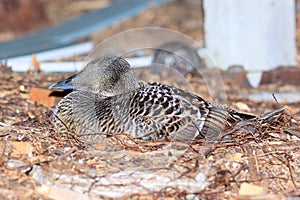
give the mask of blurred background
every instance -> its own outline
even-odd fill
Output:
[[[151,0],[147,1],[97,0],[64,0],[60,1],[30,0],[0,0],[0,45],[1,49],[0,60],[20,56],[26,54],[38,53],[47,50],[54,49],[85,41],[92,41],[94,45],[99,43],[117,33],[135,28],[148,27],[163,27],[183,33],[197,42],[199,46],[207,48],[211,59],[220,67],[227,68],[231,65],[243,65],[248,69],[273,68],[277,65],[295,65],[300,58],[295,52],[299,45],[298,21],[299,0],[291,0],[285,1],[273,0],[261,1],[241,2],[230,0],[223,1],[217,0],[210,1],[198,0]],[[21,37],[29,34],[33,37]],[[237,57],[236,54],[248,54]],[[262,59],[268,59],[273,61],[262,61]],[[16,37],[20,40],[13,41]],[[248,60],[257,60],[252,62]]]
[[[115,34],[135,28],[148,27],[160,27],[178,31],[193,39],[199,47],[203,47],[214,65],[226,69],[232,65],[241,65],[249,71],[274,68],[280,66],[297,65],[300,56],[296,53],[299,46],[299,30],[298,20],[299,1],[289,0],[285,1],[275,0],[243,2],[231,0],[222,1],[218,0],[207,1],[203,0],[159,0],[137,1],[131,0],[127,1],[121,0],[56,0],[52,1],[38,0],[0,0],[0,7],[0,59],[5,60],[25,55],[42,52],[84,42],[92,42],[91,46],[85,46],[86,52],[71,50],[69,55],[83,54],[92,49],[96,45]],[[44,61],[43,57],[38,56],[38,59]],[[205,57],[200,51],[200,56]],[[16,71],[20,70],[16,65]],[[48,58],[54,59],[53,56]]]
[[[255,100],[264,100],[275,101],[269,91],[277,92],[280,100],[294,102],[299,100],[299,92],[290,96],[290,92],[296,93],[300,84],[299,53],[299,20],[300,0],[264,0],[243,1],[229,0],[150,0],[146,1],[132,0],[59,0],[48,1],[44,0],[0,0],[0,59],[14,71],[23,72],[37,68],[41,71],[48,72],[70,72],[81,69],[84,65],[84,60],[103,55],[108,53],[127,57],[133,67],[149,66],[151,64],[160,64],[176,70],[184,77],[193,76],[195,68],[202,75],[210,69],[218,68],[222,77],[215,80],[221,79],[230,86],[224,86],[227,93],[236,89],[245,88],[245,93]],[[154,27],[167,28],[170,32],[165,29],[150,32],[140,38],[135,37],[138,31],[134,32],[130,35],[117,34],[143,27]],[[250,88],[258,88],[260,92],[251,96]],[[150,78],[144,76],[143,79],[159,81],[166,79]],[[186,38],[177,40],[178,33],[182,34]],[[140,42],[140,47],[136,46],[134,39]],[[161,70],[149,70],[155,73],[161,73]],[[142,70],[138,75],[143,76],[146,70]],[[141,50],[132,52],[132,48]],[[109,39],[117,41],[108,43]],[[217,74],[211,71],[207,74]],[[216,88],[212,85],[207,87]]]
[[[106,7],[115,2],[118,2],[115,0],[55,0],[51,1],[39,0],[0,0],[0,21],[1,25],[0,30],[0,41],[4,41],[13,39],[18,36],[20,36],[49,27],[91,11],[94,11]],[[156,1],[150,1],[144,1],[148,3],[146,10],[142,10],[136,17],[127,20],[120,23],[114,23],[105,30],[100,33],[93,33],[98,36],[95,39],[97,42],[103,40],[112,35],[125,30],[133,28],[151,26],[156,26],[174,29],[190,36],[201,44],[203,44],[203,23],[202,0],[171,1],[168,3],[162,5],[158,5]]]

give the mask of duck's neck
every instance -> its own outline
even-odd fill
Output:
[[[108,88],[105,90],[99,93],[105,96],[113,96],[125,93],[138,89],[140,86],[138,82],[133,75],[129,77],[124,77],[120,78],[120,80],[110,88]]]

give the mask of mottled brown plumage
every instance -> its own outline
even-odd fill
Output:
[[[119,132],[124,132],[136,138],[153,141],[159,139],[171,138],[181,140],[191,140],[196,137],[201,138],[213,138],[218,136],[223,129],[243,119],[253,118],[253,116],[242,114],[230,109],[225,106],[205,101],[201,97],[174,87],[154,82],[150,83],[137,82],[129,65],[124,59],[116,57],[104,57],[91,62],[78,74],[56,84],[50,87],[56,89],[73,88],[77,89],[62,99],[57,106],[55,112],[55,116],[66,128],[91,142],[96,142],[108,133]]]

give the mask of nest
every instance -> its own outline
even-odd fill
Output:
[[[195,140],[190,143],[184,143],[168,141],[146,142],[134,139],[125,134],[113,134],[109,136],[102,142],[92,146],[71,133],[57,131],[51,120],[51,109],[29,102],[22,94],[18,85],[38,84],[40,79],[46,80],[42,78],[29,82],[22,78],[6,79],[1,86],[2,95],[0,101],[1,110],[0,133],[0,177],[0,199],[60,199],[89,198],[93,199],[114,198],[178,198],[195,198],[199,196],[208,199],[214,198],[241,199],[245,197],[239,192],[244,182],[261,187],[265,192],[257,197],[267,199],[281,198],[289,196],[299,196],[300,178],[300,138],[300,123],[295,114],[286,109],[260,116],[257,120],[243,121],[236,125],[234,129],[225,130],[216,141]]]

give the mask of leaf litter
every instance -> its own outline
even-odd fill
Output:
[[[189,144],[177,142],[164,141],[150,142],[139,141],[124,134],[112,134],[101,143],[91,146],[71,133],[56,130],[51,118],[52,109],[31,101],[28,97],[29,88],[34,87],[46,88],[51,82],[62,79],[68,75],[61,74],[18,74],[9,71],[1,74],[0,95],[0,199],[72,199],[76,197],[82,199],[127,198],[142,199],[149,198],[153,199],[162,198],[187,198],[196,199],[200,196],[206,199],[217,198],[234,199],[242,199],[245,194],[240,191],[241,187],[249,187],[245,183],[258,186],[265,192],[256,197],[279,199],[290,196],[299,196],[300,178],[300,153],[299,104],[293,104],[283,110],[279,103],[259,102],[243,99],[243,95],[253,89],[231,87],[229,105],[237,108],[241,103],[236,106],[234,102],[243,102],[252,113],[258,114],[268,110],[277,110],[261,116],[256,120],[239,122],[234,129],[224,131],[217,141],[208,143],[203,140],[196,140]],[[190,76],[188,79],[192,87],[203,96],[209,96],[208,90],[199,85],[196,77]]]

